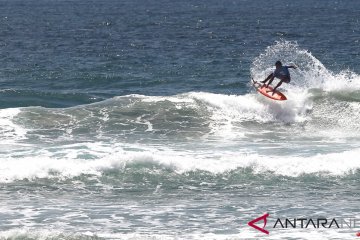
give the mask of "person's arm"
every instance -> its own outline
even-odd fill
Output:
[[[298,67],[295,65],[289,65],[291,66],[287,66],[287,68],[291,68],[296,69]]]

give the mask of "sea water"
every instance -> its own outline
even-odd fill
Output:
[[[276,219],[322,219],[360,219],[360,75],[359,59],[360,35],[360,3],[356,0],[340,1],[320,1],[182,0],[178,1],[110,0],[2,0],[0,6],[0,108],[0,239],[355,239],[360,226],[327,228],[310,225],[284,228],[274,227]],[[280,88],[289,99],[284,102],[272,101],[259,94],[252,88],[250,79],[262,80],[273,71],[277,59],[288,65],[296,64],[298,69],[290,69],[292,81]],[[251,227],[247,223],[269,213],[266,226],[261,220],[256,225],[267,230],[269,235]]]

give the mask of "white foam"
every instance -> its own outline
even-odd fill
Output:
[[[306,113],[312,106],[312,102],[308,100],[310,96],[307,91],[299,91],[289,93],[289,100],[282,102],[277,102],[266,98],[259,94],[253,93],[238,96],[234,95],[229,95],[206,93],[189,93],[189,97],[199,100],[207,104],[209,111],[213,114],[212,118],[215,122],[224,124],[226,123],[233,125],[232,123],[247,121],[253,121],[261,123],[274,122],[283,122],[287,123],[302,122],[307,119]]]
[[[167,168],[180,174],[190,171],[199,170],[207,171],[215,174],[222,173],[239,168],[244,168],[251,167],[255,173],[271,172],[277,175],[291,176],[295,177],[304,174],[312,174],[321,173],[331,175],[344,175],[355,172],[360,167],[360,163],[357,159],[360,153],[360,149],[356,149],[339,153],[319,154],[307,157],[285,156],[265,156],[254,153],[250,154],[225,151],[211,151],[211,150],[199,152],[173,150],[164,148],[160,149],[156,148],[136,146],[130,147],[136,151],[126,151],[120,146],[101,146],[94,144],[91,150],[86,150],[94,156],[97,155],[95,159],[81,159],[82,151],[74,149],[64,149],[65,154],[59,159],[50,152],[43,150],[42,154],[20,158],[14,157],[1,158],[0,175],[0,182],[11,182],[16,180],[42,178],[70,178],[84,174],[89,174],[97,176],[101,176],[105,171],[115,169],[122,171],[126,171],[126,167],[131,167],[132,164],[144,164],[145,167],[149,164],[163,168]]]
[[[239,233],[233,234],[225,234],[201,233],[201,228],[197,233],[179,234],[166,232],[165,230],[163,234],[158,232],[154,233],[149,232],[141,233],[142,232],[126,233],[98,232],[87,231],[74,233],[68,232],[63,232],[60,230],[46,229],[38,230],[40,229],[28,228],[14,229],[0,232],[0,238],[9,239],[25,238],[48,239],[65,238],[88,239],[92,237],[97,238],[111,239],[134,240],[183,240],[187,239],[192,240],[194,239],[199,240],[233,240],[265,238],[271,240],[294,239],[311,240],[315,239],[320,240],[343,239],[356,239],[356,231],[342,231],[330,229],[326,230],[310,229],[294,229],[276,230],[270,229],[270,235],[265,235],[255,230],[250,229],[247,227],[238,229]]]
[[[348,70],[345,70],[338,73],[335,73],[326,68],[311,52],[300,48],[296,42],[284,41],[276,41],[275,44],[266,48],[265,52],[261,54],[253,61],[251,69],[251,75],[256,79],[265,79],[266,76],[274,70],[274,65],[275,61],[280,60],[282,61],[284,65],[295,65],[299,67],[296,69],[290,69],[292,80],[290,84],[304,90],[314,88],[322,89],[322,90],[330,92],[335,91],[354,91],[360,89],[360,76],[355,73]]]
[[[11,143],[15,141],[15,140],[19,140],[24,138],[27,132],[26,129],[25,129],[18,124],[14,123],[14,121],[17,116],[21,111],[17,108],[10,108],[6,109],[0,109],[0,134],[2,143]]]
[[[51,239],[87,239],[92,236],[96,236],[96,234],[90,232],[78,233],[74,233],[64,232],[60,230],[49,229],[45,229],[43,228],[40,230],[36,228],[24,227],[22,228],[17,228],[9,230],[4,231],[0,231],[0,238],[3,239],[38,239],[42,240]]]
[[[233,240],[256,239],[265,239],[273,240],[294,239],[311,240],[315,239],[320,240],[343,239],[350,239],[355,238],[356,231],[348,232],[343,232],[332,230],[325,231],[315,230],[311,230],[305,229],[308,231],[297,230],[273,231],[268,235],[261,233],[257,233],[255,229],[254,231],[247,229],[240,229],[238,234],[221,234],[205,233],[183,234],[143,234],[139,233],[125,234],[117,234],[101,233],[96,236],[113,239],[135,240],[139,239],[164,240],[180,240],[184,239],[195,240]]]

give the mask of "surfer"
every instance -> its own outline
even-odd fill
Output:
[[[268,81],[270,82],[266,85],[264,86],[268,87],[271,84],[275,77],[280,79],[280,81],[272,91],[274,95],[275,90],[284,82],[286,83],[290,83],[291,78],[290,75],[289,68],[293,68],[296,69],[296,66],[283,66],[280,60],[275,63],[276,68],[274,72],[269,75],[264,81],[262,81],[260,82],[264,84]]]

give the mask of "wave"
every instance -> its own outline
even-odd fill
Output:
[[[325,178],[333,176],[350,176],[359,174],[360,164],[356,159],[360,152],[360,148],[337,153],[319,154],[307,157],[289,156],[276,156],[272,155],[266,156],[255,153],[240,153],[228,151],[213,151],[191,152],[167,149],[163,145],[162,149],[131,145],[125,147],[120,145],[101,145],[97,143],[86,143],[86,150],[83,143],[80,149],[79,146],[69,146],[54,154],[52,148],[41,155],[21,157],[15,156],[1,159],[2,165],[0,169],[0,182],[12,182],[20,180],[33,181],[37,179],[52,179],[56,181],[65,181],[69,179],[79,180],[79,178],[89,181],[97,177],[99,181],[112,181],[122,184],[135,181],[135,184],[143,184],[151,179],[150,184],[157,184],[162,181],[170,184],[189,183],[199,184],[206,180],[225,185],[230,183],[223,179],[232,179],[231,181],[245,182],[249,179],[253,179],[259,176],[259,182],[263,175],[273,176],[265,180],[278,182],[278,176],[283,176],[291,178],[306,178],[310,175]]]
[[[193,92],[172,96],[157,96],[129,95],[117,97],[96,103],[67,108],[60,108],[52,109],[40,107],[34,107],[7,109],[1,109],[0,126],[3,139],[10,142],[17,142],[25,139],[37,139],[44,142],[53,142],[67,140],[77,140],[112,138],[132,139],[155,138],[174,138],[185,140],[189,138],[200,138],[208,136],[221,136],[227,138],[236,137],[240,138],[249,134],[265,132],[272,128],[279,128],[285,131],[294,131],[302,136],[313,135],[317,132],[326,132],[330,128],[347,136],[357,137],[358,124],[360,104],[358,91],[352,94],[345,92],[327,92],[320,90],[308,90],[304,91],[290,91],[286,93],[290,100],[280,103],[267,99],[261,95],[254,92],[243,95],[229,95],[199,92]]]
[[[269,123],[308,125],[318,126],[331,119],[339,120],[334,127],[340,130],[358,128],[355,120],[359,118],[356,113],[360,107],[360,78],[357,74],[346,71],[336,74],[330,71],[308,51],[300,48],[295,42],[280,41],[269,47],[253,61],[250,71],[252,76],[256,79],[261,79],[273,70],[274,61],[280,59],[286,64],[296,63],[298,69],[292,71],[292,83],[288,84],[285,92],[289,100],[282,102],[278,102],[267,99],[253,90],[246,94],[240,95],[231,95],[201,92],[191,92],[170,96],[160,96],[128,95],[116,97],[95,103],[80,105],[73,107],[52,109],[41,107],[16,108],[19,113],[12,121],[19,127],[31,131],[35,129],[48,130],[52,129],[60,134],[78,133],[87,134],[94,132],[121,134],[127,131],[133,133],[140,132],[157,133],[170,135],[193,132],[203,134],[240,127],[241,132],[250,123],[264,126]],[[7,119],[7,110],[0,110],[4,113],[2,118]]]
[[[100,177],[114,172],[121,174],[128,171],[135,171],[137,165],[146,172],[150,169],[155,169],[163,174],[173,174],[181,179],[184,174],[194,171],[199,173],[204,172],[211,178],[215,176],[241,176],[245,173],[252,175],[269,173],[276,176],[300,177],[304,174],[338,176],[355,175],[360,167],[355,158],[359,151],[359,131],[360,88],[357,83],[359,76],[354,73],[332,73],[308,51],[300,49],[297,44],[283,41],[267,48],[265,52],[254,60],[251,72],[256,79],[272,68],[274,60],[280,59],[287,63],[293,61],[300,67],[292,72],[293,80],[291,84],[286,86],[286,94],[290,100],[283,102],[272,101],[253,91],[240,95],[230,95],[201,92],[191,92],[170,96],[125,95],[94,103],[65,108],[25,107],[0,110],[0,132],[3,144],[0,150],[1,155],[0,182],[10,182],[27,179],[70,179],[85,175]]]

